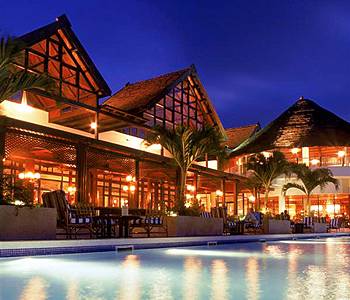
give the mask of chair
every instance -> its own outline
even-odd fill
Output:
[[[161,214],[152,214],[154,213],[144,216],[140,216],[140,218],[138,219],[131,220],[129,228],[130,232],[130,234],[134,235],[137,234],[147,234],[147,237],[150,237],[152,233],[164,233],[167,237],[168,235],[168,229],[166,221],[166,216]],[[141,229],[141,232],[134,232],[134,229]]]
[[[310,231],[313,227],[313,218],[311,217],[304,217],[303,219],[304,229],[310,229]]]
[[[162,215],[148,215],[147,217],[146,215],[145,223],[148,224],[148,237],[150,237],[151,233],[165,233],[166,236],[168,236],[168,229],[166,221],[166,216]]]
[[[333,218],[335,219],[331,219],[329,224],[328,225],[328,232],[331,229],[335,229],[336,231],[340,231],[341,224],[340,219],[341,218]]]
[[[212,213],[204,211],[205,212],[201,212],[200,215],[200,217],[207,218],[212,218],[213,217]]]
[[[56,208],[57,214],[57,224],[58,228],[63,228],[66,234],[66,238],[72,238],[72,235],[74,235],[76,239],[78,232],[82,229],[88,229],[91,238],[94,232],[93,221],[93,215],[91,211],[84,211],[82,207],[78,209],[73,209],[69,204],[66,198],[65,192],[61,190],[55,190],[57,191],[47,192],[42,195],[44,207]]]
[[[245,230],[246,228],[248,233],[249,231],[255,234],[257,234],[260,230],[260,233],[263,229],[263,222],[261,213],[257,212],[255,212],[254,214],[253,212],[254,217],[254,221],[248,219],[248,221],[246,221],[247,216],[249,216],[249,213],[244,220]]]

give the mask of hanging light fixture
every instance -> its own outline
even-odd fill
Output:
[[[27,100],[27,96],[26,91],[23,91],[22,94],[21,104],[17,106],[16,106],[19,112],[25,113],[29,113],[32,112],[32,108],[28,105]]]

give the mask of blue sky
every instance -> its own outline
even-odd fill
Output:
[[[58,16],[65,13],[71,21],[74,30],[110,86],[113,91],[117,91],[126,83],[148,78],[195,64],[202,80],[226,128],[258,122],[265,125],[301,96],[312,99],[350,122],[350,5],[350,1],[290,1],[286,0],[272,1],[190,1],[157,1],[88,1],[26,1],[0,1],[0,34],[20,35],[51,22]]]

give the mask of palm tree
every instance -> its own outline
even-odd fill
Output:
[[[261,186],[264,190],[264,208],[267,209],[268,198],[272,183],[276,178],[282,175],[287,175],[290,173],[289,170],[290,163],[286,159],[283,153],[278,151],[274,151],[271,156],[266,156],[261,153],[253,155],[248,159],[247,166],[247,170],[252,172],[252,179],[257,182],[255,183],[257,186]]]
[[[201,129],[197,129],[190,126],[178,125],[174,129],[170,129],[159,126],[155,126],[150,134],[146,138],[147,145],[155,144],[159,144],[171,154],[178,167],[180,172],[179,185],[176,204],[179,214],[184,214],[184,194],[188,170],[192,166],[194,162],[202,158],[206,155],[219,157],[221,159],[226,155],[226,149],[223,145],[223,137],[215,128],[206,126]]]
[[[13,62],[20,59],[24,52],[19,50],[23,49],[22,43],[15,39],[2,37],[4,38],[0,38],[0,103],[5,100],[8,99],[19,91],[31,89],[35,88],[40,89],[44,89],[48,90],[53,88],[53,81],[47,75],[43,74],[38,74],[30,73],[25,70],[19,70],[13,66]]]
[[[332,173],[330,169],[325,168],[311,169],[304,164],[293,164],[291,167],[291,171],[296,174],[297,178],[302,184],[289,182],[283,186],[282,190],[285,196],[288,190],[293,188],[297,189],[301,191],[306,195],[307,199],[304,209],[310,215],[310,196],[313,191],[318,187],[322,189],[329,183],[333,183],[337,190],[339,186],[338,179],[334,178]]]

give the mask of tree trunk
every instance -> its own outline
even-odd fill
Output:
[[[267,211],[268,199],[269,195],[269,191],[267,191],[265,192],[264,201],[264,207],[265,211]]]
[[[187,173],[187,171],[180,168],[180,175],[179,173],[180,178],[179,187],[179,191],[177,205],[177,210],[179,214],[179,215],[183,215],[185,206],[184,205],[184,193],[186,181]]]
[[[304,210],[306,215],[309,216],[310,216],[310,195],[307,195],[306,204]]]

